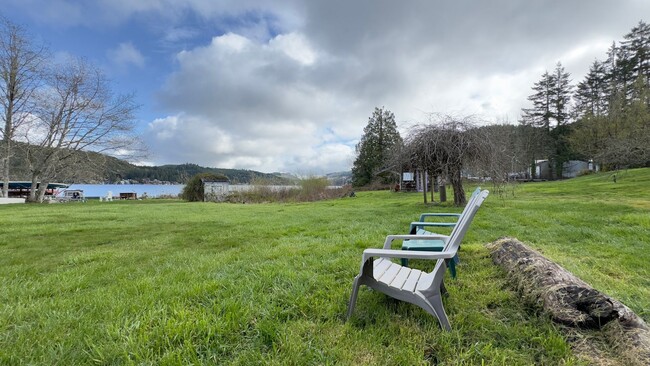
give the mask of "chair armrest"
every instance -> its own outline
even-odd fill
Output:
[[[427,226],[430,227],[455,227],[457,224],[457,222],[434,222],[418,221],[416,222],[411,222],[410,227],[411,231],[414,227],[418,227],[418,228]]]
[[[424,213],[420,215],[420,217],[419,221],[424,221],[426,217],[453,217],[460,218],[461,216],[461,214],[453,213]]]
[[[370,248],[363,251],[362,266],[369,259],[374,257],[395,258],[422,259],[434,260],[441,259],[451,259],[456,255],[457,251],[430,252],[412,251],[407,251],[387,249],[376,249]]]
[[[391,245],[394,240],[442,240],[446,242],[449,238],[449,236],[436,234],[430,235],[388,235],[385,240],[383,250],[391,250]]]

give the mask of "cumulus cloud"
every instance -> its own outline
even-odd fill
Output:
[[[569,26],[577,21],[575,14],[586,10],[569,4],[564,13],[541,8],[537,4],[525,7],[499,0],[497,5],[480,3],[472,5],[474,12],[465,3],[451,4],[421,3],[413,7],[386,1],[377,11],[367,12],[367,4],[360,2],[322,1],[299,7],[304,25],[266,40],[233,32],[214,37],[209,44],[181,52],[176,57],[178,68],[168,79],[159,96],[163,104],[180,114],[173,117],[188,131],[201,131],[182,138],[192,140],[184,152],[189,156],[206,156],[203,163],[263,170],[341,170],[349,168],[354,157],[354,145],[375,106],[384,106],[394,112],[403,131],[411,124],[424,121],[428,112],[478,115],[492,121],[516,121],[532,85],[545,69],[552,69],[563,57],[568,71],[582,70],[604,46],[598,29],[585,22],[588,30],[575,37],[565,37]],[[211,143],[223,144],[223,138],[231,143],[232,150],[210,150]],[[202,127],[194,130],[195,119],[201,120]],[[158,129],[154,122],[150,127],[155,137]],[[558,21],[562,26],[547,27]]]
[[[303,169],[320,173],[348,168],[354,153],[354,143],[359,131],[356,125],[350,129],[350,121],[363,123],[368,112],[366,105],[354,102],[354,97],[346,91],[344,76],[336,72],[332,64],[337,62],[315,48],[302,33],[281,34],[265,42],[260,42],[237,34],[230,33],[213,38],[209,45],[177,54],[178,71],[171,75],[159,96],[163,104],[176,111],[176,115],[155,121],[150,124],[151,146],[171,145],[193,159],[212,166],[236,167],[268,171],[294,171]],[[334,88],[332,82],[319,86],[319,79],[338,78],[341,86]],[[227,140],[229,149],[214,150],[214,146],[223,146]]]
[[[108,51],[108,56],[113,62],[119,66],[123,67],[132,65],[139,67],[144,67],[145,63],[145,59],[141,52],[130,42],[124,42],[126,43],[121,43],[114,49]]]
[[[252,135],[231,130],[225,130],[211,120],[200,117],[181,114],[154,120],[149,125],[149,137],[154,154],[165,161],[184,162],[192,162],[208,166],[227,168],[244,168],[270,172],[277,171],[307,172],[317,174],[344,169],[343,161],[349,164],[354,148],[340,142],[328,141],[327,134],[316,133],[313,126],[287,123],[269,124],[251,124],[250,129],[258,129],[259,133]]]

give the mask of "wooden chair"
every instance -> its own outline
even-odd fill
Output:
[[[354,310],[360,285],[365,285],[394,298],[417,305],[438,319],[442,328],[446,330],[452,329],[444,309],[441,296],[444,289],[443,279],[447,266],[445,260],[454,257],[469,226],[479,208],[489,193],[486,189],[480,193],[474,201],[466,214],[461,217],[450,236],[432,235],[425,236],[411,235],[391,235],[387,236],[382,249],[368,249],[364,250],[361,263],[360,273],[354,279],[347,315],[348,320]],[[441,252],[429,252],[394,250],[391,247],[393,240],[444,240],[445,246]],[[426,272],[402,266],[391,261],[391,258],[403,258],[437,260],[432,272]]]

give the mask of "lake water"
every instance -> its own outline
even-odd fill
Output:
[[[145,194],[151,198],[163,196],[178,196],[182,191],[185,185],[164,185],[142,184],[73,184],[67,189],[72,190],[83,190],[85,198],[91,198],[106,197],[109,191],[112,192],[113,197],[118,198],[120,193],[136,193],[139,199]],[[231,185],[228,187],[230,192],[243,191],[251,190],[255,186],[243,184],[245,185]],[[298,188],[298,186],[265,186],[274,190],[294,188]],[[340,186],[331,186],[328,188],[340,188]],[[63,189],[57,196],[63,195]]]
[[[73,184],[67,189],[78,189],[84,191],[84,196],[88,198],[106,197],[109,191],[112,192],[113,197],[119,197],[119,193],[136,193],[139,198],[145,194],[149,197],[170,196],[176,196],[180,194],[184,186],[185,185],[164,185],[142,184]]]

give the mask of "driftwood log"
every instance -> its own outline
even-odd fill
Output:
[[[504,238],[487,245],[495,263],[505,269],[517,289],[528,303],[541,307],[555,321],[569,327],[581,329],[599,329],[617,353],[632,364],[650,365],[650,329],[646,323],[630,309],[620,302],[594,289],[586,283],[557,264],[552,262],[514,238]]]

